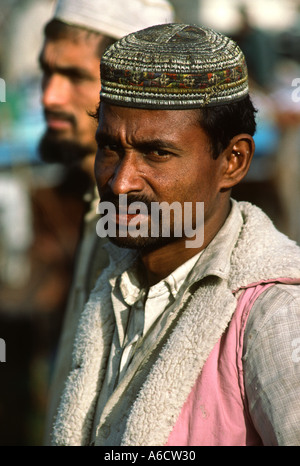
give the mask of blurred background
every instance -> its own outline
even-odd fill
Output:
[[[38,57],[43,41],[43,27],[52,14],[55,2],[51,0],[0,0],[0,336],[6,343],[6,362],[0,362],[0,445],[41,445],[43,440],[43,426],[52,365],[74,264],[74,256],[80,233],[81,218],[85,208],[80,182],[67,176],[62,166],[40,163],[37,147],[44,130],[44,123],[40,100],[40,75]],[[244,182],[233,191],[233,198],[254,202],[266,211],[280,230],[300,243],[300,218],[298,206],[300,199],[300,0],[172,0],[179,21],[206,25],[224,33],[236,40],[246,55],[249,71],[252,96],[258,111],[258,129],[255,137],[256,153],[250,170]]]

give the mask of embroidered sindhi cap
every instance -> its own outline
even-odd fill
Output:
[[[240,100],[248,94],[248,79],[246,62],[243,53],[236,43],[224,35],[209,28],[175,23],[170,23],[151,27],[128,35],[118,41],[106,50],[101,61],[101,89],[100,100],[111,104],[131,107],[155,109],[180,109],[219,105]]]

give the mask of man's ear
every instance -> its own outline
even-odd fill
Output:
[[[221,155],[224,161],[224,166],[223,176],[221,182],[221,190],[226,190],[231,188],[237,184],[246,176],[255,150],[255,144],[252,136],[245,134],[239,134],[233,138],[228,146]]]

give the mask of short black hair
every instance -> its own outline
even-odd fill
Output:
[[[97,55],[100,59],[106,48],[116,42],[116,39],[96,31],[91,30],[82,26],[71,25],[54,18],[47,23],[44,29],[44,32],[46,39],[53,40],[63,39],[71,37],[75,39],[81,34],[85,34],[87,38],[92,35],[100,38],[97,52]]]
[[[249,95],[240,100],[235,102],[216,106],[204,107],[196,111],[199,112],[199,123],[208,136],[210,142],[213,158],[216,159],[227,147],[233,137],[239,134],[246,133],[252,136],[255,134],[256,128],[256,124],[255,115],[257,111],[254,106]]]

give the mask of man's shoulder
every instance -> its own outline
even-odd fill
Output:
[[[265,445],[296,445],[299,441],[299,404],[300,388],[299,384],[300,368],[299,362],[300,358],[300,285],[276,284],[263,292],[252,307],[246,327],[243,352],[243,371],[248,404],[251,417]]]
[[[251,341],[251,346],[255,343],[255,339],[259,334],[272,335],[278,334],[278,339],[280,334],[294,334],[295,330],[299,335],[300,329],[300,284],[286,284],[278,283],[270,287],[259,296],[252,307],[247,323],[245,334],[245,341]]]
[[[265,213],[257,207],[249,203],[240,202],[236,204],[243,218],[243,222],[238,239],[232,252],[231,259],[231,266],[230,287],[235,290],[253,283],[280,278],[300,278],[300,248],[296,243],[281,232],[276,229],[273,223]]]
[[[266,314],[274,314],[274,309],[278,312],[288,307],[295,306],[299,313],[300,311],[300,277],[299,279],[299,283],[277,283],[270,287],[264,292],[260,295],[256,302],[254,306],[256,307],[258,306],[265,309]]]

